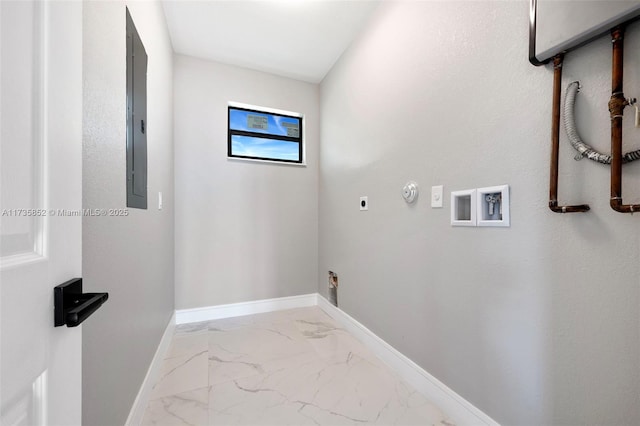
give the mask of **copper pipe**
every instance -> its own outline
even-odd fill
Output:
[[[564,213],[585,212],[591,209],[587,204],[567,206],[562,206],[558,205],[558,181],[559,159],[560,112],[561,87],[562,77],[563,54],[560,54],[554,57],[554,71],[553,94],[552,117],[552,132],[551,136],[552,144],[550,168],[550,177],[549,208],[556,213]]]
[[[616,27],[611,33],[613,46],[612,61],[612,94],[609,103],[609,109],[611,117],[611,191],[610,206],[616,211],[623,213],[631,213],[640,211],[640,204],[631,204],[627,205],[623,204],[622,197],[622,125],[624,108],[630,103],[624,98],[623,89],[623,64],[624,42],[624,27]]]

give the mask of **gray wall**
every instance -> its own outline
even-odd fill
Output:
[[[109,301],[83,324],[83,425],[111,425],[124,424],[160,340],[174,309],[174,245],[172,51],[160,3],[132,1],[129,8],[148,55],[148,210],[130,209],[127,217],[83,217],[83,274],[86,291],[109,291]],[[125,145],[126,141],[125,20],[125,3],[117,1],[84,3],[84,37],[83,204],[83,208],[126,208]],[[160,212],[158,208],[158,191],[163,192],[164,208]]]
[[[552,73],[550,67],[535,68],[527,62],[528,2],[385,2],[375,13],[369,25],[321,84],[320,234],[319,291],[326,295],[326,270],[338,272],[340,307],[489,415],[502,424],[596,424],[619,425],[640,424],[639,329],[640,217],[615,213],[609,206],[609,168],[589,161],[573,162],[574,152],[562,135],[560,198],[562,203],[590,203],[592,210],[586,214],[557,215],[547,209]],[[566,57],[564,86],[578,78],[583,83],[577,109],[579,127],[586,141],[603,151],[609,151],[610,40],[605,37]],[[511,185],[511,228],[452,228],[449,223],[449,191],[496,185]],[[640,28],[633,24],[627,38],[626,96],[640,96],[640,38]],[[624,193],[626,202],[640,202],[640,162],[624,166]],[[399,191],[406,180],[416,180],[422,189],[416,205],[405,204]],[[445,185],[445,209],[430,209],[431,185]],[[626,150],[637,149],[639,132],[629,119],[625,127]],[[358,197],[368,195],[370,211],[359,212]]]
[[[175,97],[176,275],[176,308],[181,309],[312,293],[316,291],[318,240],[318,177],[319,107],[318,86],[264,73],[183,56],[176,56],[174,77]],[[227,160],[227,105],[231,101],[303,113],[307,167],[233,160]]]

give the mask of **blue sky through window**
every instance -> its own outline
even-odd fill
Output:
[[[299,161],[299,143],[293,142],[238,135],[232,135],[232,139],[231,154],[235,156],[242,156],[267,159],[295,161]]]

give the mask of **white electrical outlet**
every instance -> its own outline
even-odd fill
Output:
[[[162,192],[158,192],[158,210],[162,210],[163,206],[163,199]]]
[[[368,198],[367,196],[364,196],[360,197],[360,209],[361,211],[365,211],[368,210],[369,205],[368,202]]]
[[[431,193],[431,207],[434,208],[442,208],[443,206],[443,186],[441,185],[439,186],[432,186]]]

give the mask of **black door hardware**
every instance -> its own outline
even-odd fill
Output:
[[[56,327],[66,325],[69,327],[76,327],[97,310],[108,298],[108,293],[82,293],[82,278],[75,278],[64,283],[54,287],[54,324]]]

